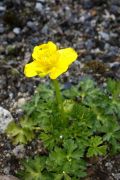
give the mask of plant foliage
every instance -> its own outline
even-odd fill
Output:
[[[63,91],[64,102],[63,103],[65,118],[61,120],[61,116],[58,109],[54,96],[54,92],[52,88],[53,87],[42,85],[39,86],[36,93],[31,101],[24,106],[25,115],[27,118],[20,120],[19,124],[11,123],[8,127],[7,132],[16,144],[20,143],[25,144],[33,138],[37,138],[41,139],[44,145],[48,152],[48,155],[37,156],[33,158],[35,159],[30,158],[23,163],[24,169],[20,175],[21,179],[26,180],[28,179],[33,180],[64,180],[76,180],[86,176],[86,167],[87,163],[85,159],[96,156],[103,156],[107,153],[116,153],[120,151],[120,127],[119,123],[120,115],[120,82],[108,79],[107,83],[106,88],[102,88],[98,87],[96,83],[90,78],[85,78],[77,85]]]

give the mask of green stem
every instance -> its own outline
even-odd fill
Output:
[[[56,78],[54,81],[53,79],[53,84],[55,89],[56,95],[56,99],[58,106],[62,119],[64,119],[64,113],[63,104],[62,97],[60,89],[58,80]]]

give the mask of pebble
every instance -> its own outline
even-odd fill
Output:
[[[0,12],[2,12],[6,10],[6,7],[4,6],[0,6]]]
[[[39,12],[42,12],[43,8],[43,6],[41,2],[36,2],[35,6],[35,10]]]
[[[108,51],[107,49],[107,54],[110,56],[117,56],[120,52],[119,53],[119,48],[115,46],[109,46]]]
[[[41,32],[45,34],[48,34],[49,32],[49,28],[47,24],[45,24],[42,29]]]
[[[85,26],[85,33],[90,36],[92,37],[96,35],[95,34],[94,28],[89,25],[90,26],[86,28]]]
[[[31,39],[31,44],[33,45],[37,45],[35,44],[39,43],[39,39],[40,38],[36,37]],[[31,53],[30,54],[31,56]]]
[[[100,31],[99,33],[100,37],[101,38],[105,40],[105,41],[109,41],[110,39],[110,37],[108,33]]]
[[[10,112],[2,107],[0,105],[0,133],[4,133],[6,128],[7,128],[8,124],[13,120],[13,118]]]
[[[83,0],[82,3],[84,9],[91,9],[92,8],[94,4],[92,0]]]
[[[92,49],[95,45],[94,41],[92,39],[88,39],[85,43],[85,45],[87,49],[88,50]]]
[[[120,173],[112,173],[112,175],[115,179],[116,180],[120,180]]]
[[[25,98],[19,98],[17,102],[16,100],[13,104],[12,108],[17,110],[15,111],[18,112],[16,111],[20,112],[22,111],[21,108],[25,103],[26,102]]]
[[[112,6],[111,4],[110,12],[116,15],[120,14],[120,7],[118,7],[118,6],[113,4]]]
[[[15,27],[13,30],[13,31],[16,35],[20,34],[21,30],[19,27]]]
[[[4,26],[2,25],[4,24],[0,24],[0,34],[2,34],[5,30]]]
[[[18,99],[17,103],[17,107],[19,107],[19,108],[23,106],[24,105],[26,101],[25,98],[22,98]]]
[[[120,63],[118,62],[112,62],[114,63],[109,63],[110,67],[114,70],[115,68],[116,70],[120,68]]]
[[[32,31],[36,31],[37,29],[35,22],[31,21],[28,21],[27,23],[27,27],[31,29]]]
[[[118,0],[111,0],[111,2],[112,4],[120,6],[120,1]]]
[[[10,171],[10,166],[8,166],[4,168],[4,174],[9,175]]]
[[[95,27],[96,25],[96,19],[92,19],[94,20],[91,20],[91,27]]]
[[[107,167],[108,171],[111,171],[113,167],[113,164],[110,162],[106,162],[105,166]]]
[[[13,154],[18,158],[20,159],[24,157],[25,153],[25,150],[24,145],[17,145],[13,150]]]
[[[7,36],[9,40],[13,40],[15,37],[15,33],[11,32],[9,32]]]

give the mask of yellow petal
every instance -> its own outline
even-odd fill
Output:
[[[47,44],[50,51],[52,52],[57,50],[57,48],[56,44],[55,44],[51,41],[50,40]]]
[[[33,50],[32,56],[33,58],[33,60],[39,60],[40,59],[39,50],[39,46],[35,46]]]
[[[49,75],[51,79],[55,79],[62,74],[67,71],[68,68],[71,63],[75,61],[78,55],[77,54],[72,48],[65,48],[67,49],[62,49],[57,51],[59,55],[58,61],[57,65],[53,68]]]
[[[68,66],[65,68],[63,68],[59,69],[61,68],[57,69],[59,68],[54,68],[50,73],[49,75],[51,79],[55,79],[62,74],[67,71],[68,67]]]
[[[34,61],[30,63],[25,65],[24,73],[26,76],[27,77],[32,77],[37,75],[38,73],[37,74],[38,69],[37,65]]]
[[[71,48],[67,48],[59,50],[58,49],[59,57],[58,67],[66,68],[67,67],[71,64],[76,60],[78,56],[75,50]]]
[[[46,54],[50,54],[54,53],[57,49],[57,46],[51,41],[47,42],[49,43],[45,43],[41,45],[37,46],[35,46],[35,49],[34,47],[32,55],[33,59],[38,60],[45,57]]]
[[[43,44],[38,46],[39,48],[39,50],[47,50],[45,49],[49,50],[48,49],[51,51],[56,51],[57,49],[56,43],[55,45],[52,41],[47,42],[49,43],[45,43]]]
[[[26,76],[27,77],[32,77],[38,75],[41,77],[43,77],[47,75],[47,73],[48,75],[50,71],[45,69],[43,65],[42,67],[41,65],[38,61],[34,61],[30,63],[25,65],[24,73]]]

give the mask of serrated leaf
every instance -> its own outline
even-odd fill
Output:
[[[94,148],[96,147],[90,147],[88,148],[87,157],[91,157],[101,155],[105,155],[107,147],[108,146],[104,145],[102,146]]]
[[[105,155],[107,146],[105,145],[101,145],[103,142],[102,138],[98,136],[94,136],[96,137],[91,137],[88,150],[87,155],[89,157],[100,155]]]
[[[67,139],[69,140],[64,140],[64,147],[68,154],[70,154],[77,148],[77,144],[75,144],[75,142],[71,139]]]
[[[108,91],[113,95],[113,98],[117,98],[120,94],[120,81],[116,81],[111,79],[108,79],[107,84]]]
[[[26,125],[24,121],[26,120],[21,120],[22,121],[18,124],[17,125],[14,121],[9,124],[6,130],[7,135],[12,138],[13,143],[16,144],[20,144],[18,143],[22,144],[26,144],[29,140],[30,141],[34,138],[34,134],[30,124],[29,123],[29,126],[27,121],[26,121]],[[23,125],[22,123],[24,122],[24,126]]]

